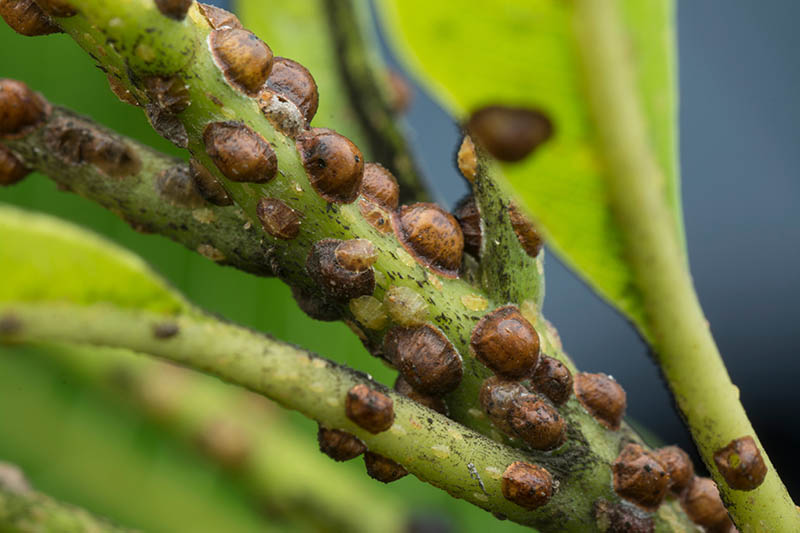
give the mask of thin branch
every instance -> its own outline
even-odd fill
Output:
[[[628,255],[644,300],[648,328],[652,333],[651,343],[677,404],[737,526],[744,531],[757,531],[766,526],[775,531],[800,531],[800,515],[757,437],[740,401],[738,388],[732,384],[700,306],[675,229],[675,221],[664,199],[662,175],[648,141],[645,123],[635,89],[636,85],[628,42],[620,17],[619,3],[612,0],[582,0],[576,3],[577,29],[591,107],[609,165],[610,201],[627,245]],[[755,490],[744,491],[731,488],[715,463],[714,455],[733,440],[749,436],[755,439],[768,472],[762,483]]]

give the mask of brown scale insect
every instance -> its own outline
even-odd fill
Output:
[[[124,85],[120,79],[109,73],[107,76],[109,87],[121,102],[136,106],[140,105],[132,93]]]
[[[351,434],[340,430],[326,428],[319,424],[317,437],[319,445],[320,451],[336,461],[340,462],[347,461],[356,457],[365,452],[367,448],[363,441]]]
[[[188,108],[191,103],[188,87],[183,79],[178,76],[150,76],[143,80],[144,88],[152,102],[159,106],[163,111],[173,114],[178,114]]]
[[[180,331],[179,327],[176,323],[170,322],[161,322],[153,325],[152,328],[153,336],[158,339],[162,340],[172,338],[177,335]]]
[[[197,208],[205,205],[205,200],[198,190],[191,175],[189,165],[185,164],[178,164],[164,170],[156,176],[155,187],[159,193],[170,205],[187,208]]]
[[[396,179],[392,173],[381,165],[377,163],[368,163],[365,165],[363,179],[361,185],[360,193],[371,202],[391,211],[398,207],[399,199],[399,187]]]
[[[340,306],[334,302],[330,302],[318,295],[312,294],[300,288],[292,287],[292,294],[299,308],[311,318],[322,321],[336,321],[341,319],[342,313]]]
[[[437,329],[429,325],[412,327],[392,327],[384,338],[384,355],[400,372],[403,377],[415,390],[428,395],[444,395],[456,389],[460,383],[463,373],[462,360],[450,341]]]
[[[70,17],[78,13],[67,0],[36,0],[37,3],[42,10],[47,14],[54,17]]]
[[[46,127],[44,138],[45,145],[66,164],[71,165],[91,164],[109,177],[122,178],[136,174],[141,168],[141,162],[137,154],[129,147],[127,143],[99,129],[95,126],[80,119],[67,116],[62,116],[50,122]]]
[[[553,132],[553,126],[548,117],[538,110],[499,106],[495,105],[482,108],[473,113],[468,122],[467,128],[472,138],[494,157],[500,160],[513,162],[521,160],[531,153],[541,144],[550,138]]]
[[[537,257],[543,246],[543,241],[539,234],[531,222],[514,204],[509,205],[509,215],[512,227],[522,247],[529,256],[533,258]]]
[[[501,490],[506,499],[522,507],[533,510],[545,505],[551,499],[553,488],[553,479],[549,471],[542,467],[528,463],[518,461],[509,465],[502,475]]]
[[[224,29],[242,29],[243,27],[240,21],[235,15],[224,9],[214,6],[198,2],[198,7],[201,13],[207,21],[211,28],[219,30]]]
[[[227,28],[212,31],[209,36],[209,44],[215,62],[231,85],[250,96],[256,96],[269,76],[273,61],[273,55],[270,47],[251,32],[244,29],[234,28]]]
[[[276,155],[270,144],[259,134],[241,122],[230,121],[228,122],[214,122],[207,125],[203,133],[203,139],[207,153],[222,174],[230,180],[238,182],[266,183],[275,177],[278,165]]]
[[[460,171],[467,181],[473,183],[478,174],[479,165],[477,153],[475,146],[469,135],[466,135],[463,139],[461,144],[457,153],[457,165]]]
[[[357,198],[363,177],[364,169],[364,161],[360,150],[348,139],[332,130],[323,128],[314,128],[299,137],[296,143],[297,148],[300,153],[306,173],[312,186],[321,197],[330,202],[337,203],[350,203]]]
[[[226,206],[233,205],[233,201],[228,194],[220,182],[212,175],[210,171],[193,157],[190,161],[190,174],[199,193],[209,202],[218,206]]]
[[[263,88],[259,93],[257,100],[260,109],[262,113],[275,128],[291,139],[298,139],[308,127],[306,118],[302,114],[299,108],[287,98],[281,94],[275,93],[268,89]]]
[[[626,395],[624,389],[612,378],[605,374],[578,373],[574,378],[573,389],[579,401],[590,414],[602,425],[613,430],[619,429],[626,406]]]
[[[510,409],[507,414],[507,419],[512,432],[534,449],[541,450],[552,450],[564,443],[566,439],[566,422],[554,408],[535,396],[531,395],[524,395],[511,401]]]
[[[275,93],[282,95],[298,107],[305,119],[306,123],[310,123],[317,111],[319,100],[317,85],[311,73],[300,63],[284,57],[276,57],[273,62],[272,69],[263,88]]]
[[[274,237],[284,240],[290,240],[296,237],[299,233],[301,222],[301,214],[280,200],[275,198],[261,198],[258,203],[256,209],[257,215],[262,225],[267,232]]]
[[[35,36],[46,35],[54,33],[60,33],[62,30],[57,26],[51,20],[33,0],[0,0],[0,15],[11,28],[16,32],[25,36]]]
[[[623,498],[648,510],[655,510],[663,500],[669,488],[669,475],[654,453],[647,450],[638,444],[630,443],[625,446],[612,465],[614,477],[614,490]]]
[[[0,186],[9,186],[19,182],[31,172],[24,165],[9,149],[0,144]]]
[[[156,104],[152,103],[146,103],[145,108],[146,116],[152,127],[159,135],[173,143],[177,147],[185,149],[188,147],[188,135],[185,127],[177,116],[164,110]]]
[[[728,485],[733,489],[745,491],[753,490],[761,485],[767,473],[767,469],[757,445],[751,436],[745,436],[731,441],[729,444],[715,452],[714,459],[716,466]]]
[[[359,271],[349,270],[339,263],[336,256],[336,251],[344,241],[333,239],[324,239],[315,243],[312,247],[306,260],[306,269],[310,276],[327,296],[340,300],[348,300],[373,293],[375,288],[375,281],[374,270],[370,268]]]
[[[523,398],[529,394],[523,385],[517,381],[510,381],[498,376],[493,376],[486,379],[482,384],[479,394],[479,400],[483,410],[498,429],[509,435],[513,434],[511,426],[509,422],[508,415],[512,407],[512,403],[518,398]]]
[[[677,446],[666,446],[655,451],[656,457],[663,466],[669,475],[670,479],[670,488],[673,492],[679,493],[688,486],[694,476],[694,469],[688,454]]]
[[[407,80],[402,74],[390,68],[387,74],[387,79],[392,110],[397,114],[401,114],[408,110],[412,99],[413,93],[412,89]]]
[[[43,120],[49,111],[49,106],[43,98],[29,89],[27,85],[19,81],[8,79],[0,79],[0,136],[11,138],[21,136],[26,134]]]
[[[395,416],[392,399],[387,395],[372,389],[363,383],[354,386],[348,391],[345,402],[346,416],[360,427],[374,434],[388,430],[392,426]]]
[[[449,410],[447,405],[443,398],[436,396],[424,394],[417,391],[404,379],[402,375],[398,375],[393,388],[399,393],[417,402],[446,416],[448,415]]]
[[[533,386],[534,390],[546,396],[556,405],[562,405],[568,400],[572,392],[573,386],[573,378],[569,369],[562,363],[556,359],[545,355],[541,355],[531,377],[531,382]]]
[[[530,374],[536,365],[540,354],[539,336],[533,327],[522,315],[516,306],[510,305],[496,309],[482,318],[475,327],[472,334],[470,344],[478,360],[498,374],[511,378],[519,378]]]
[[[391,220],[391,214],[372,202],[364,198],[359,200],[359,209],[361,214],[368,223],[382,233],[388,233],[392,231]]]
[[[157,7],[164,16],[179,21],[183,20],[186,16],[188,11],[192,4],[192,0],[154,0]]]
[[[403,206],[392,218],[393,227],[397,237],[406,249],[417,261],[443,276],[453,278],[457,277],[461,265],[464,241],[460,226],[453,216],[436,204],[430,203],[418,203],[408,206]]]
[[[338,263],[347,270],[355,272],[360,272],[369,269],[377,260],[378,256],[378,252],[374,245],[368,240],[364,239],[351,239],[342,242],[335,250],[335,256]]]
[[[728,519],[727,511],[720,497],[716,484],[709,478],[695,477],[681,497],[681,504],[684,510],[691,520],[697,524],[712,530],[718,526],[724,525]]]
[[[653,519],[640,511],[634,506],[623,504],[613,504],[603,499],[601,499],[595,502],[594,509],[594,514],[599,530],[605,533],[654,533],[655,527]]]
[[[384,483],[390,483],[400,479],[408,474],[407,470],[399,464],[388,458],[372,452],[367,451],[364,455],[364,459],[367,472],[370,477]]]
[[[476,202],[474,196],[471,194],[464,197],[456,206],[453,214],[460,224],[464,240],[464,251],[479,259],[482,240],[481,216]]]

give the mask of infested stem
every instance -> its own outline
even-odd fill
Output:
[[[666,203],[663,191],[663,177],[650,146],[640,105],[634,90],[635,82],[626,33],[620,19],[620,4],[611,0],[582,0],[576,3],[576,28],[591,107],[609,166],[610,201],[627,245],[628,257],[644,300],[648,336],[664,375],[703,459],[716,483],[734,521],[742,532],[761,531],[765,527],[775,531],[800,531],[800,515],[779,476],[760,443],[740,401],[738,389],[731,381],[701,309],[675,228],[675,221]],[[715,465],[714,454],[733,440],[747,436],[754,437],[768,470],[767,476],[758,488],[746,492],[730,488]]]

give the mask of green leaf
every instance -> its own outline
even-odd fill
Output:
[[[108,303],[124,308],[170,314],[190,310],[188,303],[138,257],[90,232],[62,220],[46,215],[36,214],[5,205],[0,205],[0,280],[0,302],[65,302],[81,304]]]
[[[547,0],[504,0],[490,4],[479,0],[464,0],[454,10],[451,3],[416,0],[381,0],[383,18],[396,45],[412,69],[456,117],[464,120],[472,111],[490,104],[536,108],[546,113],[554,124],[555,134],[524,161],[501,165],[506,179],[547,236],[552,248],[603,296],[641,327],[645,328],[641,295],[635,285],[619,227],[609,206],[606,161],[589,107],[588,87],[583,78],[574,2]],[[664,176],[664,195],[674,214],[676,231],[683,242],[676,157],[676,111],[673,22],[674,8],[672,0],[620,0],[617,4],[625,26],[636,71],[636,86],[653,156]]]

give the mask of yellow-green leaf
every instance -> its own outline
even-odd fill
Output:
[[[396,46],[414,72],[455,116],[463,120],[474,110],[493,104],[540,109],[554,124],[554,135],[522,162],[502,164],[503,172],[517,197],[529,209],[557,253],[605,297],[641,327],[645,328],[641,299],[626,258],[623,240],[608,200],[606,161],[589,108],[588,85],[584,82],[579,43],[575,2],[552,0],[501,0],[489,3],[479,0],[465,0],[457,4],[416,0],[381,0],[383,19]],[[664,195],[674,214],[676,230],[682,242],[682,234],[676,154],[676,110],[673,21],[674,9],[672,0],[620,0],[615,3],[625,27],[636,74],[636,89],[654,157],[664,177]]]

